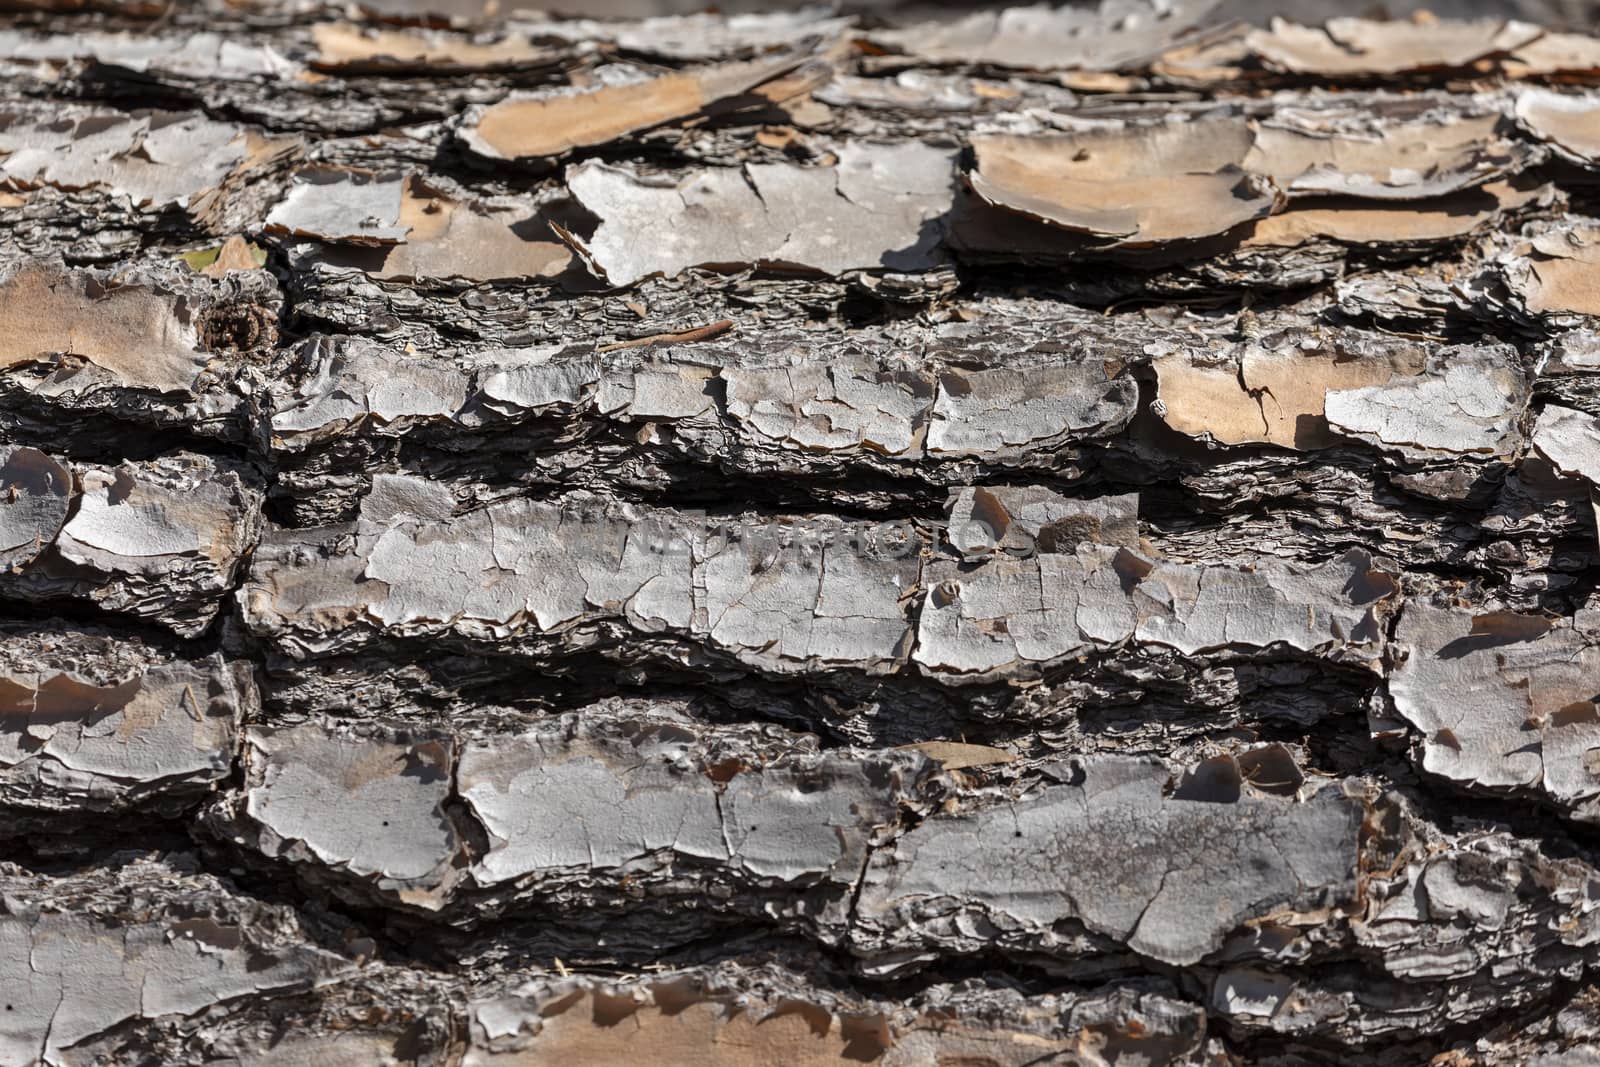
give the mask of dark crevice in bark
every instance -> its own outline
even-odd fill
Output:
[[[1559,981],[1549,993],[1528,1004],[1435,1033],[1387,1036],[1364,1047],[1328,1044],[1270,1034],[1240,1034],[1219,1026],[1219,1035],[1232,1054],[1247,1063],[1278,1062],[1313,1065],[1385,1065],[1402,1062],[1430,1063],[1446,1057],[1471,1055],[1472,1050],[1527,1034],[1552,1016],[1581,987],[1577,982]]]

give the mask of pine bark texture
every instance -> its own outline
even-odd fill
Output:
[[[621,21],[447,20],[290,7],[16,0],[0,39],[0,1065],[938,1064],[943,1065],[1600,1064],[1600,326],[1600,38],[1504,19],[1226,23],[1204,4],[988,11],[933,23],[822,11]]]

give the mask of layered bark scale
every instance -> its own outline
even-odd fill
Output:
[[[1595,290],[1600,43],[1516,20],[1220,24],[1205,3],[993,10],[935,24],[815,12],[606,22],[525,16],[450,22],[305,9],[28,2],[0,41],[0,1060],[0,1064],[1042,1064],[1580,1063],[1600,1055],[1600,600],[1600,298]]]

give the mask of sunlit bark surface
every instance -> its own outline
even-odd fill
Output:
[[[913,1065],[1584,1064],[1600,1060],[1600,541],[1600,38],[1504,19],[1226,23],[1207,4],[987,11],[942,20],[830,11],[568,22],[523,11],[477,22],[304,7],[12,0],[0,48],[0,1065]]]

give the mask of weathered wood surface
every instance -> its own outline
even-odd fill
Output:
[[[356,22],[331,10],[23,0],[0,38],[0,1065],[199,1064],[1556,1064],[1600,1063],[1600,540],[1600,39],[1506,20],[1218,24],[1206,7],[989,11],[937,25],[824,12],[636,21]]]

